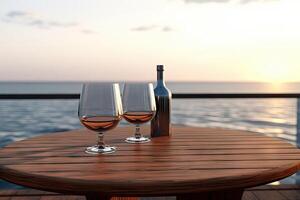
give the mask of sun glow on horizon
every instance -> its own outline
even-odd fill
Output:
[[[277,84],[277,85],[285,82],[289,82],[288,77],[289,79],[289,72],[288,68],[282,65],[276,64],[271,64],[266,66],[261,69],[261,73],[262,79],[266,82],[272,83],[273,84]]]

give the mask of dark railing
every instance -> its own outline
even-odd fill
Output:
[[[300,98],[300,93],[174,93],[172,98],[179,99],[199,98],[203,99],[204,98]],[[11,100],[18,99],[30,99],[34,100],[35,99],[79,99],[80,95],[81,94],[0,94],[0,100],[7,99]]]
[[[172,95],[174,99],[211,99],[209,98],[217,99],[236,99],[241,98],[245,99],[254,98],[260,99],[265,98],[292,98],[297,99],[297,145],[299,149],[300,147],[300,93],[176,93]],[[80,98],[80,94],[0,94],[0,100],[44,100],[52,100],[59,100],[78,99]]]

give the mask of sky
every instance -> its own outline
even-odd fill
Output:
[[[133,81],[156,80],[156,64],[165,64],[165,76],[167,81],[248,81],[271,82],[289,82],[300,81],[300,0],[140,0],[44,0],[40,1],[32,0],[0,0],[0,81],[112,81]]]

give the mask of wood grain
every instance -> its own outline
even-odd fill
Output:
[[[267,137],[261,134],[243,131],[209,128],[173,127],[173,136],[167,137],[153,138],[151,142],[146,144],[128,144],[124,142],[125,138],[133,133],[133,127],[126,127],[115,129],[106,133],[105,138],[106,142],[117,147],[117,152],[109,155],[90,155],[83,152],[86,146],[94,145],[96,138],[96,134],[86,130],[77,130],[66,132],[48,134],[13,143],[0,150],[0,177],[5,180],[25,186],[49,191],[73,194],[102,194],[108,196],[143,196],[178,195],[182,198],[188,193],[203,194],[215,191],[240,191],[246,188],[263,184],[284,178],[298,171],[300,167],[300,151],[292,145],[278,139]],[[150,129],[143,127],[142,132],[147,135]]]

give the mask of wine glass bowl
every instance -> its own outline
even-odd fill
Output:
[[[116,127],[118,124],[121,118],[122,117],[103,117],[99,116],[93,117],[83,116],[80,120],[83,125],[87,128],[93,131],[102,132],[107,131]]]
[[[154,117],[156,110],[156,106],[154,92],[152,83],[128,83],[124,85],[123,100],[123,104],[124,112],[123,116],[125,120],[136,125],[135,135],[131,137],[126,138],[125,142],[132,143],[145,143],[150,141],[150,139],[141,135],[140,130],[140,125],[149,121]]]
[[[83,85],[82,92],[80,98],[78,113],[79,118],[81,123],[87,128],[98,133],[98,141],[96,145],[86,148],[86,153],[95,154],[105,154],[114,152],[117,148],[109,146],[104,143],[103,137],[104,137],[103,133],[116,127],[121,119],[122,113],[123,115],[121,98],[119,86],[118,84],[102,83],[88,83]]]

